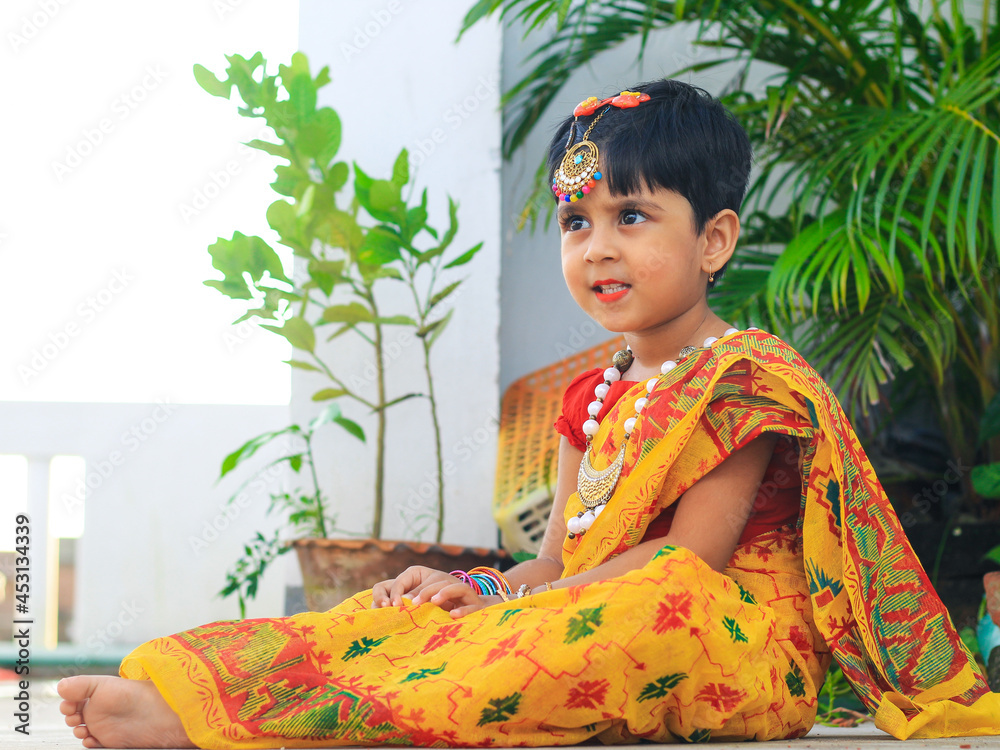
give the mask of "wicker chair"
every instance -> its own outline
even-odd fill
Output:
[[[560,437],[552,427],[561,411],[563,394],[567,385],[574,377],[587,370],[608,365],[615,351],[621,348],[621,338],[617,337],[524,376],[510,385],[503,396],[501,407],[497,471],[492,511],[502,534],[502,545],[510,552],[538,553],[552,505],[557,473],[557,460]]]

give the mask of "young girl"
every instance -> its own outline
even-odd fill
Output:
[[[734,253],[751,159],[747,136],[727,111],[702,90],[674,81],[659,81],[603,100],[589,99],[556,131],[548,159],[562,232],[562,265],[567,284],[578,305],[627,344],[607,369],[584,373],[569,385],[557,429],[562,435],[556,498],[539,557],[507,572],[410,569],[328,612],[210,625],[147,643],[125,658],[119,678],[73,677],[59,683],[66,720],[86,747],[187,746],[215,748],[392,744],[429,745],[568,745],[594,738],[606,743],[792,738],[809,732],[815,717],[818,691],[832,656],[882,728],[899,737],[1000,733],[1000,696],[989,692],[931,587],[832,392],[798,354],[775,337],[752,328],[740,332],[710,310],[706,296]]]

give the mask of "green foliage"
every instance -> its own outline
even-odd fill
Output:
[[[816,722],[828,726],[853,726],[868,718],[863,706],[854,694],[849,682],[838,664],[833,662],[827,672],[826,677],[818,695],[817,715]]]
[[[971,473],[973,485],[977,493],[986,498],[996,499],[1000,498],[1000,461],[974,466]],[[1000,434],[1000,393],[988,405],[979,422],[979,435],[978,442],[982,444],[994,439]],[[987,557],[1000,563],[1000,546],[988,553]]]
[[[547,25],[551,32],[528,57],[527,72],[504,93],[506,155],[521,144],[576,69],[626,39],[640,39],[640,57],[658,55],[651,65],[670,75],[705,72],[731,75],[724,100],[749,130],[759,169],[742,212],[744,245],[734,262],[735,270],[713,293],[714,308],[737,323],[755,322],[791,341],[829,380],[854,418],[905,388],[917,401],[931,403],[953,459],[965,466],[980,458],[1000,460],[998,434],[977,444],[973,438],[978,418],[1000,387],[1000,99],[1000,28],[994,7],[960,1],[917,8],[897,0],[858,0],[850,3],[723,0],[684,2],[617,0],[479,0],[468,13],[463,30],[493,12],[530,30]],[[686,60],[645,45],[649,33],[681,21],[698,24],[696,51]],[[531,219],[552,202],[541,180],[524,214]],[[968,474],[961,478],[971,512],[988,513]],[[768,73],[764,87],[750,88],[748,73],[755,65]],[[993,487],[993,477],[980,472],[980,485]],[[911,465],[913,476],[928,476],[926,467]],[[607,80],[621,80],[622,72],[606,71]]]
[[[270,492],[267,513],[280,513],[283,521],[269,538],[259,532],[244,546],[243,553],[227,574],[225,587],[219,592],[222,597],[237,594],[241,618],[246,616],[246,601],[255,598],[261,577],[270,563],[290,549],[285,540],[290,538],[325,537],[335,529],[335,519],[330,513],[330,503],[319,487],[313,450],[313,441],[317,431],[330,424],[337,424],[353,434],[361,428],[342,415],[338,403],[329,405],[305,427],[295,424],[280,430],[266,432],[249,440],[222,460],[219,476],[220,480],[267,447],[284,448],[282,454],[259,468],[240,485],[227,501],[230,506],[243,501],[243,491],[252,483],[272,478],[274,468],[285,465],[298,477],[307,477],[293,492]]]
[[[297,271],[285,267],[281,255],[263,238],[235,232],[231,239],[221,238],[208,248],[214,267],[223,277],[204,282],[230,298],[247,302],[248,308],[240,320],[254,318],[266,329],[286,339],[297,352],[289,366],[323,376],[327,382],[312,395],[314,401],[348,402],[377,418],[372,536],[381,537],[387,408],[416,396],[428,398],[437,446],[438,478],[443,478],[439,425],[430,364],[431,348],[451,320],[452,309],[444,302],[452,301],[462,282],[448,271],[469,262],[481,248],[481,244],[449,258],[448,251],[458,229],[456,204],[449,199],[449,226],[441,241],[437,230],[428,224],[428,202],[426,190],[416,202],[411,201],[407,150],[399,152],[390,175],[385,179],[369,175],[358,165],[336,160],[342,137],[341,120],[332,108],[319,106],[319,90],[331,81],[327,67],[312,75],[306,55],[295,53],[289,65],[279,65],[277,75],[269,74],[261,53],[248,58],[232,54],[223,79],[197,64],[193,71],[198,84],[214,97],[237,98],[241,116],[264,119],[274,138],[251,140],[247,145],[277,159],[273,189],[279,196],[268,208],[265,216],[279,243],[291,250]],[[409,327],[423,346],[426,393],[387,394],[385,381],[384,330],[387,326]],[[326,343],[346,334],[356,335],[371,346],[377,374],[376,398],[367,398],[344,378],[352,363],[334,355]],[[274,556],[264,542],[247,552],[237,579],[249,581],[247,570],[261,571]],[[308,432],[294,426],[280,433],[256,438],[226,459],[234,466],[281,433],[303,438]],[[328,408],[323,417],[361,440],[367,439],[361,426],[337,410],[335,417]],[[405,307],[385,312],[376,300],[376,287],[401,284],[406,292],[385,297]],[[438,479],[437,542],[442,540],[444,487]],[[305,495],[320,503],[317,484]],[[283,510],[295,514],[295,501]]]
[[[985,554],[984,558],[992,561],[1000,565],[1000,544],[990,550]]]

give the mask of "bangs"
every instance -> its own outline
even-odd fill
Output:
[[[624,196],[647,190],[654,191],[660,188],[678,193],[691,203],[697,231],[701,232],[708,220],[727,207],[738,213],[747,187],[752,159],[749,141],[744,130],[721,104],[701,89],[675,81],[666,80],[641,85],[630,90],[649,93],[651,100],[624,110],[610,104],[588,117],[580,117],[574,128],[572,116],[562,123],[550,143],[547,165],[550,182],[565,155],[571,127],[574,143],[580,142],[589,125],[600,116],[589,138],[599,148],[601,169],[611,195]]]

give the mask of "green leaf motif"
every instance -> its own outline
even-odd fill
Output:
[[[387,640],[390,636],[387,635],[377,639],[370,639],[364,636],[360,640],[356,640],[352,642],[342,657],[342,661],[348,661],[362,655],[367,655],[375,647]]]
[[[790,694],[797,697],[802,697],[806,694],[803,675],[798,665],[793,663],[791,671],[787,673],[785,677],[786,685],[788,686]]]
[[[503,698],[495,699],[490,700],[487,708],[482,709],[478,726],[483,726],[489,723],[495,723],[506,721],[512,717],[517,711],[521,695],[518,691],[512,694]]]
[[[667,674],[645,685],[638,698],[639,702],[655,699],[662,698],[668,695],[669,691],[673,688],[689,675],[683,672],[681,673]]]
[[[522,611],[522,609],[508,609],[503,612],[498,622],[498,625],[503,625],[505,622],[516,614]]]
[[[571,617],[567,625],[567,632],[563,642],[566,644],[570,644],[582,638],[592,635],[602,624],[602,611],[606,604],[602,604],[598,607],[594,608],[587,608],[579,610],[577,614]]]
[[[743,643],[748,642],[748,638],[742,631],[735,619],[726,616],[724,619],[724,625],[727,631],[734,642]]]
[[[701,728],[693,731],[686,739],[688,743],[705,743],[710,741],[711,737],[711,730],[706,728]]]
[[[410,673],[400,682],[403,683],[425,679],[430,676],[436,676],[442,674],[445,670],[447,664],[446,662],[436,668],[421,668],[419,671]]]
[[[755,597],[748,591],[741,586],[742,585],[737,584],[739,588],[741,601],[752,604],[757,604]]]

